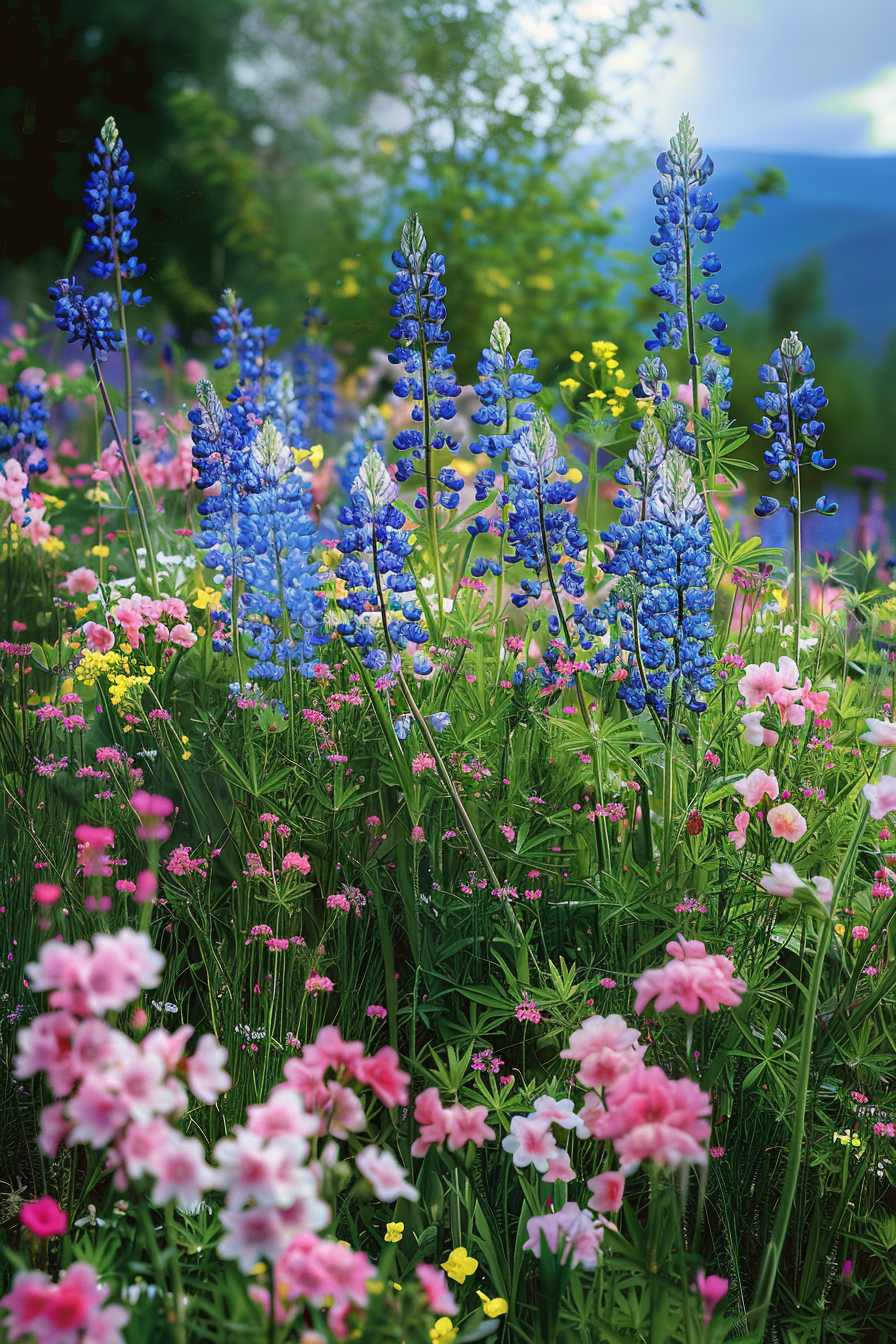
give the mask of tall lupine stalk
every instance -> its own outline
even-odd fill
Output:
[[[400,453],[410,450],[410,457],[399,460],[397,480],[409,480],[418,469],[414,463],[423,459],[423,500],[418,496],[414,506],[425,509],[429,551],[437,586],[439,630],[444,618],[444,584],[436,509],[437,503],[447,510],[456,508],[463,481],[451,467],[441,468],[437,479],[434,474],[434,453],[446,448],[455,452],[460,445],[442,429],[434,433],[433,427],[456,416],[455,399],[461,392],[452,371],[455,356],[448,351],[450,333],[442,328],[448,312],[443,301],[447,292],[441,278],[445,272],[445,258],[439,253],[427,253],[427,239],[415,213],[402,229],[400,249],[391,255],[397,271],[388,291],[396,298],[389,314],[397,320],[389,335],[398,343],[389,360],[405,370],[394,386],[395,395],[415,401],[411,415],[423,428],[403,431],[393,441]],[[444,488],[436,500],[436,479]]]
[[[707,183],[714,169],[712,158],[703,154],[689,119],[685,113],[667,151],[659,154],[656,164],[661,176],[653,190],[657,203],[655,232],[649,240],[656,249],[653,259],[659,268],[660,281],[652,287],[652,293],[675,308],[671,316],[663,311],[645,348],[650,352],[669,347],[678,350],[684,345],[687,355],[692,401],[692,416],[684,406],[676,405],[676,417],[670,430],[670,443],[697,459],[705,501],[713,486],[712,463],[705,463],[701,445],[705,437],[699,385],[701,331],[710,331],[709,348],[714,355],[729,356],[732,350],[720,340],[727,325],[716,310],[725,298],[714,278],[722,268],[717,253],[708,250],[697,260],[698,243],[712,244],[719,226],[718,205]],[[702,297],[710,307],[698,314],[697,306]]]
[[[838,506],[822,493],[811,510],[803,508],[801,468],[805,465],[803,454],[806,448],[811,449],[811,464],[818,470],[829,471],[837,464],[835,459],[826,457],[817,443],[826,426],[816,417],[828,403],[822,386],[816,386],[813,376],[815,366],[808,346],[804,346],[796,331],[791,333],[772,354],[769,363],[760,366],[759,380],[774,387],[754,400],[762,413],[761,423],[751,426],[756,435],[772,441],[762,454],[773,483],[789,483],[792,492],[787,506],[792,515],[792,598],[794,657],[798,662],[802,607],[802,517],[814,512],[827,516],[835,514]],[[754,511],[758,517],[770,516],[782,506],[776,499],[763,495]],[[796,376],[804,379],[799,386],[795,385]]]

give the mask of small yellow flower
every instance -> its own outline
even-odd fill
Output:
[[[341,260],[339,264],[341,269],[348,271],[352,271],[358,269],[359,265],[359,261],[355,258],[349,257]]]
[[[580,483],[583,478],[582,472],[577,468],[571,468],[567,474],[567,478],[571,483],[576,484]]]
[[[835,931],[838,936],[843,937],[846,931],[844,925],[839,923],[834,926]]]
[[[185,761],[189,760],[191,757],[191,752],[187,751],[184,751],[181,756],[181,759]]]
[[[181,740],[184,745],[188,744],[189,740],[188,736],[182,734],[181,736]]]
[[[553,280],[548,274],[534,274],[529,277],[529,284],[535,288],[544,291],[551,291],[555,288]]]
[[[474,1273],[478,1268],[479,1261],[468,1255],[465,1246],[460,1246],[452,1250],[447,1260],[440,1265],[449,1278],[462,1285],[465,1281],[466,1277]]]
[[[606,400],[607,394],[603,391],[598,389],[593,391],[588,394],[588,399]]]
[[[387,1224],[384,1240],[388,1243],[399,1243],[402,1239],[404,1228],[404,1222],[391,1222]]]
[[[350,298],[355,296],[360,293],[360,286],[354,275],[348,274],[341,286],[337,291],[337,296],[345,298]]]
[[[106,558],[110,553],[110,548],[106,545],[102,544],[98,544],[91,548],[91,555],[100,558]]]
[[[630,389],[618,386],[614,388],[614,392],[617,397],[622,398],[628,397],[630,394]]]
[[[511,316],[513,311],[513,307],[510,303],[502,302],[498,306],[498,315],[507,318]]]
[[[44,551],[52,556],[60,554],[64,550],[65,545],[62,539],[57,537],[51,536],[41,542],[41,547]]]
[[[577,350],[570,353],[570,359],[573,363],[577,364],[581,362],[584,358],[583,353]]]
[[[487,1295],[477,1289],[477,1295],[480,1299],[482,1303],[482,1308],[485,1315],[490,1318],[495,1318],[508,1312],[508,1304],[506,1300],[500,1297],[489,1299]]]
[[[560,387],[571,390],[573,390],[581,385],[579,380],[570,377],[560,381]]]
[[[93,503],[106,503],[110,502],[110,495],[98,486],[96,486],[87,491],[86,498]]]
[[[430,1332],[430,1338],[433,1344],[448,1344],[456,1338],[457,1332],[449,1317],[443,1316],[436,1321]]]

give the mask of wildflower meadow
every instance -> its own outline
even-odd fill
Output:
[[[213,368],[153,329],[150,284],[137,242],[141,166],[110,117],[86,163],[84,250],[0,345],[0,751],[2,755],[2,1295],[3,1338],[42,1344],[202,1344],[206,1341],[388,1344],[723,1344],[871,1344],[896,1339],[896,1106],[888,1101],[896,1028],[892,919],[896,886],[896,586],[882,554],[815,555],[805,540],[806,517],[833,515],[823,380],[808,331],[784,331],[753,376],[756,423],[735,425],[729,412],[736,331],[723,318],[724,240],[711,163],[685,115],[656,164],[654,328],[640,352],[625,332],[583,330],[559,377],[547,379],[525,337],[525,310],[497,303],[474,369],[451,351],[451,239],[427,236],[425,192],[383,258],[381,361],[349,375],[328,342],[325,293],[292,347],[252,317],[252,296],[225,291],[211,319]],[[764,544],[763,519],[789,515],[785,549]]]

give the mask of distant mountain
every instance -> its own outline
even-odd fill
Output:
[[[731,230],[720,233],[717,249],[724,265],[720,280],[725,291],[750,309],[762,308],[776,279],[815,251],[824,257],[829,314],[854,326],[867,353],[879,354],[896,325],[896,156],[866,157],[835,157],[755,151],[721,150],[713,153],[716,168],[712,181],[721,205],[747,184],[747,175],[773,165],[783,170],[790,186],[786,197],[764,200],[762,215],[745,215]],[[625,220],[617,235],[618,243],[634,251],[647,244],[653,220],[651,189],[657,175],[653,168],[640,173],[615,194],[611,203],[625,211]]]

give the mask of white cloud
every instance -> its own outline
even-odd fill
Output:
[[[873,148],[880,151],[896,151],[896,65],[892,65],[862,87],[832,94],[824,102],[825,107],[834,112],[862,115],[868,119],[867,138]]]

